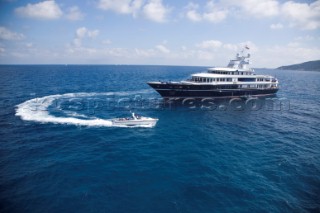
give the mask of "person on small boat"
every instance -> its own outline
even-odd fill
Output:
[[[137,117],[136,117],[134,112],[132,112],[132,118],[135,120],[137,120]]]

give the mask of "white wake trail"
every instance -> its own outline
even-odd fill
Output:
[[[46,96],[44,97],[31,99],[20,104],[16,106],[16,116],[18,116],[23,120],[27,121],[31,121],[43,123],[66,124],[71,125],[75,125],[97,127],[110,127],[114,126],[111,120],[107,119],[94,118],[92,119],[83,119],[72,117],[57,117],[53,115],[49,114],[48,108],[52,105],[55,100],[63,98],[82,98],[87,97],[115,95],[122,96],[139,93],[139,94],[143,93],[147,93],[150,91],[144,90],[140,91],[130,92],[118,92],[96,93],[72,93],[53,95]],[[118,126],[121,127],[127,127],[125,126]],[[147,126],[140,126],[143,127],[149,127]]]

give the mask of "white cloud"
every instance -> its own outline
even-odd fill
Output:
[[[87,37],[92,38],[96,37],[99,33],[99,30],[93,30],[91,31],[89,30],[85,27],[80,27],[82,28],[78,28],[76,31],[76,37],[78,38],[82,38]]]
[[[157,45],[156,48],[158,50],[162,53],[163,53],[167,54],[171,52],[166,46],[162,45]]]
[[[0,40],[21,40],[25,38],[25,36],[23,34],[10,31],[10,30],[4,27],[1,27],[0,25]]]
[[[196,11],[194,10],[190,10],[188,11],[187,11],[186,15],[188,19],[192,20],[190,21],[198,22],[202,20],[202,16]]]
[[[203,60],[210,61],[214,59],[215,56],[212,52],[208,51],[201,50],[197,51],[197,58],[201,60]]]
[[[94,38],[99,35],[99,30],[94,30],[92,31],[87,31],[87,34],[89,38]]]
[[[189,56],[190,60],[197,61],[197,64],[210,65],[208,62],[215,65],[224,66],[228,63],[228,60],[232,58],[236,53],[241,51],[244,50],[244,47],[247,46],[250,48],[249,52],[254,53],[258,52],[258,48],[253,42],[249,41],[238,43],[230,44],[232,43],[225,43],[221,41],[217,40],[206,40],[194,45],[197,49],[188,51],[190,52]],[[193,59],[194,57],[198,60]]]
[[[307,61],[318,60],[320,56],[320,49],[316,47],[312,47],[310,48],[304,47],[297,43],[291,42],[289,44],[281,46],[277,45],[266,48],[263,49],[263,52],[259,52],[259,54],[255,56],[255,61],[257,61],[261,67],[278,67],[283,65],[294,64],[295,64]]]
[[[228,49],[226,50],[230,50],[234,52],[238,51],[238,45],[234,44],[232,44],[226,43],[228,44],[223,44],[223,48]]]
[[[134,53],[135,53],[137,57],[148,58],[153,57],[157,54],[156,53],[154,49],[145,49],[147,50],[137,48],[135,50],[134,48]]]
[[[224,9],[223,9],[216,4],[212,1],[209,1],[206,5],[204,9],[205,9],[205,12],[202,13],[198,12],[199,5],[192,3],[192,2],[187,5],[186,8],[187,9],[186,16],[188,19],[194,22],[198,22],[204,20],[214,23],[217,23],[222,21],[227,18],[228,10]]]
[[[214,23],[218,23],[226,19],[229,14],[236,16],[236,14],[241,14],[244,16],[252,16],[260,18],[261,17],[270,17],[275,16],[279,14],[279,3],[275,0],[263,0],[265,1],[257,0],[241,0],[243,1],[235,0],[227,0],[218,2],[212,1],[208,1],[204,8],[204,12],[198,12],[199,5],[193,3],[189,3],[186,7],[187,9],[186,16],[190,21],[198,22],[204,20]]]
[[[107,45],[111,44],[113,42],[111,40],[107,39],[105,40],[104,41],[103,39],[102,44]]]
[[[162,0],[99,0],[98,4],[98,8],[104,10],[108,10],[113,11],[117,13],[124,14],[132,14],[134,18],[135,17],[140,13],[144,13],[142,14],[148,19],[159,23],[167,21],[167,16],[171,9],[163,5]]]
[[[236,0],[227,0],[227,3],[231,6],[235,6],[241,9],[244,14],[249,14],[254,16],[258,18],[266,17],[270,17],[277,16],[279,13],[279,4],[277,0],[244,0],[240,1]]]
[[[137,11],[141,8],[143,1],[144,0],[99,0],[98,4],[98,8],[99,8],[103,10],[111,10],[118,13],[125,14],[131,14],[134,16],[136,15]]]
[[[47,0],[49,1],[44,1],[39,3],[33,4],[27,4],[26,6],[17,8],[15,10],[16,13],[22,16],[27,17],[39,19],[56,19],[60,18],[63,14],[58,4],[57,5],[55,1],[51,1]]]
[[[229,12],[225,9],[222,9],[217,6],[213,1],[209,1],[206,6],[207,13],[206,11],[203,15],[203,19],[208,21],[211,22],[216,23],[220,22],[226,18],[228,13]]]
[[[315,30],[320,28],[320,0],[315,1],[311,3],[302,3],[291,1],[286,1],[282,3],[278,0],[241,0],[243,1],[233,0],[215,1],[211,0],[202,8],[197,4],[190,2],[185,8],[185,17],[194,22],[207,21],[215,23],[218,23],[224,20],[229,16],[236,18],[242,17],[251,18],[278,18],[283,23],[277,23],[270,25],[270,29],[281,29],[285,27],[285,24],[289,22],[289,26],[307,30]]]
[[[24,45],[28,48],[32,48],[33,47],[33,43],[27,43]]]
[[[185,46],[181,46],[181,50],[184,51],[186,51],[188,48]]]
[[[167,7],[162,4],[162,0],[149,0],[149,1],[143,8],[143,12],[146,17],[151,20],[157,22],[164,22],[167,20],[167,16],[170,11],[170,8]]]
[[[300,46],[301,44],[298,42],[290,42],[290,44],[289,42],[287,46],[289,47],[296,48]]]
[[[222,46],[222,42],[217,40],[205,40],[207,41],[202,41],[201,43],[196,45],[197,47],[205,49],[214,49],[218,48]]]
[[[199,5],[191,2],[186,6],[187,11],[186,13],[186,17],[190,20],[196,22],[198,22],[202,20],[202,15],[197,11],[199,7]]]
[[[306,30],[314,30],[320,27],[320,0],[319,0],[310,4],[304,3],[299,3],[291,1],[285,2],[282,6],[281,11],[283,15],[291,24],[291,26],[296,26]]]
[[[320,36],[316,37],[310,35],[306,35],[304,36],[300,36],[295,38],[294,40],[299,41],[309,41],[320,40]]]
[[[302,41],[294,39],[283,45],[277,45],[259,46],[250,41],[246,41],[239,43],[227,43],[222,40],[212,40],[200,41],[194,46],[183,46],[176,49],[169,46],[170,42],[163,42],[151,48],[113,48],[109,46],[102,45],[95,47],[89,47],[84,43],[85,39],[89,39],[89,32],[95,32],[84,27],[75,30],[75,39],[78,39],[78,46],[74,43],[67,46],[65,50],[51,49],[34,47],[31,43],[19,42],[19,48],[13,49],[8,49],[0,45],[0,52],[2,64],[7,58],[14,63],[92,63],[139,64],[152,64],[175,65],[190,65],[213,66],[225,66],[229,60],[233,58],[237,52],[242,50],[245,45],[248,45],[252,54],[253,67],[277,67],[286,64],[290,64],[319,59],[320,51],[319,45],[308,46]],[[316,36],[314,39],[318,39]]]
[[[86,34],[88,30],[86,29],[88,28],[82,27],[80,29],[79,27],[76,31],[76,36],[77,38],[81,38],[85,37]]]
[[[283,27],[284,26],[280,23],[276,23],[278,24],[272,24],[270,25],[270,29],[277,30],[278,29],[282,29]]]
[[[89,30],[85,27],[81,27],[76,30],[76,35],[73,41],[73,45],[76,47],[81,47],[82,45],[82,40],[86,37],[90,38],[94,38],[99,35],[99,30],[91,30],[91,31]]]
[[[67,19],[74,21],[81,20],[84,18],[84,15],[77,6],[72,6],[74,7],[69,8],[68,13],[66,15]]]

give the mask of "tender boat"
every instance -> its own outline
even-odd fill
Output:
[[[153,118],[140,116],[135,114],[136,113],[132,113],[131,116],[132,117],[124,118],[119,118],[113,119],[111,120],[113,124],[113,125],[118,126],[140,126],[144,127],[144,126],[148,127],[152,127],[155,126],[158,120],[159,119]]]
[[[167,98],[178,98],[190,97],[194,98],[219,97],[237,97],[260,96],[271,95],[276,93],[279,88],[278,84],[279,84],[278,80],[274,77],[269,75],[255,74],[253,69],[249,67],[250,61],[249,63],[250,54],[244,53],[250,48],[246,46],[241,52],[237,54],[235,59],[230,60],[229,64],[225,67],[218,67],[208,68],[207,72],[193,74],[190,79],[178,82],[165,82],[161,81],[157,82],[148,82],[149,86],[156,90],[162,97]]]

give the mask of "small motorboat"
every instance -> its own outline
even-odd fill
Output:
[[[153,118],[140,116],[135,114],[136,113],[131,113],[132,116],[127,118],[119,118],[113,119],[111,120],[113,124],[113,125],[118,126],[136,126],[147,127],[151,127],[155,126],[158,120],[159,119]]]

